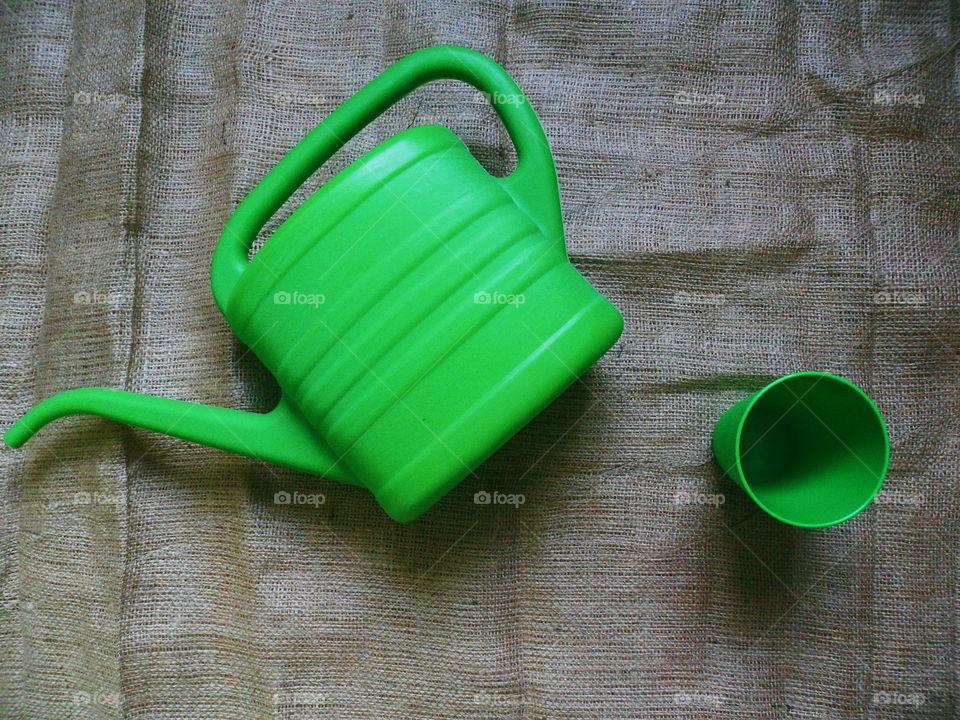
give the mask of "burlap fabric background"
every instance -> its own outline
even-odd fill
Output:
[[[420,522],[396,525],[361,491],[94,418],[61,420],[20,451],[2,451],[0,718],[948,718],[957,713],[958,241],[957,8],[947,3],[907,3],[421,2],[190,4],[7,2],[0,12],[0,196],[3,426],[44,396],[78,386],[107,386],[232,407],[266,410],[278,392],[257,359],[234,339],[208,292],[208,267],[214,240],[237,202],[300,136],[391,61],[422,46],[454,42],[488,53],[512,72],[540,114],[557,157],[571,259],[627,317],[624,338],[584,378]],[[797,531],[767,518],[721,477],[708,452],[711,426],[725,407],[778,375],[803,369],[829,370],[850,377],[877,399],[890,425],[894,458],[884,500],[842,527]],[[479,93],[447,81],[421,90],[359,136],[284,211],[358,154],[413,123],[445,122],[498,174],[514,162],[507,137]],[[275,505],[279,490],[324,494],[320,507]],[[480,490],[524,494],[521,507],[475,505]]]

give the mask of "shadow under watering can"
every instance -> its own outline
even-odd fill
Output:
[[[258,414],[102,388],[75,389],[50,397],[26,413],[3,437],[8,446],[19,447],[48,422],[73,414],[96,415],[369,489],[392,518],[408,522],[423,513],[551,402],[614,344],[624,328],[620,312],[591,286],[569,262],[565,249],[557,178],[549,146],[536,114],[506,71],[486,56],[460,47],[431,47],[405,57],[346,101],[287,154],[242,201],[226,225],[212,258],[212,295],[237,336],[253,349],[277,380],[283,393],[274,411]],[[517,149],[517,168],[505,178],[490,176],[453,132],[439,125],[416,126],[397,134],[360,157],[316,191],[271,236],[251,261],[247,257],[257,234],[298,187],[340,147],[385,110],[419,86],[437,79],[459,79],[483,92],[495,108]]]

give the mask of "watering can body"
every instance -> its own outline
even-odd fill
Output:
[[[5,440],[16,447],[50,419],[77,412],[97,414],[370,489],[390,516],[403,522],[418,517],[562,392],[614,343],[624,327],[621,315],[570,263],[566,255],[555,170],[539,120],[509,76],[486,56],[461,48],[436,46],[404,58],[342,105],[285,157],[242,202],[226,226],[214,255],[210,277],[215,299],[233,329],[275,376],[283,394],[275,411],[260,415],[102,389],[71,390],[39,404],[8,432]],[[463,79],[488,95],[517,147],[517,168],[504,178],[490,176],[453,132],[436,124],[412,127],[373,148],[317,190],[272,235],[250,261],[248,250],[262,227],[308,176],[347,140],[398,99],[425,82],[442,78]]]

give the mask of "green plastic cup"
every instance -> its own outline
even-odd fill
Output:
[[[781,377],[738,403],[725,412],[717,422],[713,436],[713,452],[720,466],[763,510],[780,521],[800,527],[813,528],[838,524],[856,515],[870,503],[881,488],[889,466],[889,437],[882,415],[870,397],[854,384],[838,376],[820,372],[802,372]]]

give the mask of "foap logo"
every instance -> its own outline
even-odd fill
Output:
[[[124,497],[119,494],[113,494],[98,492],[79,491],[69,494],[65,499],[53,499],[40,503],[44,506],[50,509],[70,510],[72,508],[80,506],[120,506],[124,504]]]
[[[519,695],[512,695],[496,694],[485,691],[474,692],[473,700],[474,704],[489,707],[512,708],[518,707],[524,704],[523,696]]]
[[[906,104],[918,107],[926,102],[923,94],[917,93],[906,93],[895,91],[880,90],[874,92],[873,99],[874,104],[887,106],[902,105]]]
[[[80,491],[73,494],[72,505],[121,505],[124,501],[123,497],[119,494],[111,494],[99,492],[94,492]]]
[[[497,91],[492,93],[482,92],[482,95],[493,105],[520,105],[525,103],[526,99],[524,95],[519,93],[504,93]]]
[[[282,91],[272,95],[271,99],[274,105],[299,105],[304,106],[319,107],[325,104],[326,100],[325,96],[318,94],[300,93],[294,92]]]
[[[72,703],[76,706],[84,706],[97,705],[105,707],[117,708],[120,704],[120,697],[118,692],[93,692],[79,691],[72,694]]]
[[[320,691],[298,690],[291,690],[293,691],[274,692],[273,699],[275,705],[322,705],[327,699],[326,694]]]
[[[715,106],[726,104],[726,96],[721,93],[713,93],[707,94],[694,91],[684,91],[682,90],[675,93],[673,100],[675,104],[682,105]]]
[[[125,97],[122,93],[102,93],[98,91],[88,92],[90,91],[76,91],[73,96],[73,104],[78,105],[117,105],[123,102]]]
[[[909,505],[918,506],[923,504],[925,499],[923,493],[919,492],[910,492],[902,490],[883,489],[878,492],[874,499],[874,502],[881,505]]]
[[[873,297],[874,303],[880,305],[920,305],[926,303],[925,295],[921,291],[915,290],[903,290],[887,289],[876,292]]]
[[[926,695],[923,693],[909,693],[886,691],[873,692],[872,699],[873,704],[878,705],[893,705],[918,707],[926,703]]]
[[[673,297],[674,302],[678,304],[710,306],[718,306],[723,305],[726,299],[722,293],[699,292],[682,290],[675,293]]]
[[[480,505],[510,505],[517,507],[525,503],[525,495],[521,494],[507,494],[496,491],[491,491],[482,490],[474,494],[474,503]]]
[[[274,496],[274,503],[278,505],[311,505],[318,507],[325,502],[325,496],[321,493],[307,494],[296,491],[292,492],[282,491],[278,491]]]
[[[717,507],[725,503],[725,495],[718,493],[707,493],[691,491],[677,491],[674,496],[674,504],[679,505],[707,505]]]
[[[120,299],[120,293],[116,292],[107,292],[105,293],[94,290],[95,291],[78,291],[74,293],[72,300],[74,305],[115,305],[119,303]]]
[[[485,291],[481,291],[474,294],[474,304],[481,305],[511,305],[517,308],[525,303],[525,296],[522,294],[510,294],[497,291],[491,292]]]
[[[673,694],[673,703],[678,706],[708,708],[720,708],[727,704],[725,698],[719,694],[696,692],[678,692]]]
[[[304,293],[297,291],[276,291],[273,297],[274,304],[279,305],[309,306],[318,307],[325,304],[325,295],[313,293]]]

